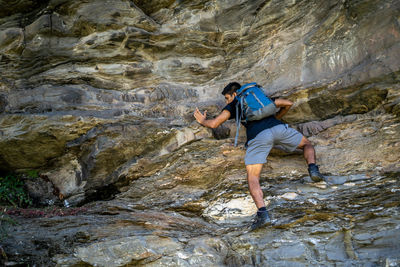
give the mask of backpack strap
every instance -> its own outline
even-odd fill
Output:
[[[237,147],[238,138],[239,136],[240,122],[241,118],[238,118],[242,116],[240,115],[239,117],[239,107],[241,99],[241,97],[236,104],[236,134],[234,144],[235,147]]]
[[[237,147],[237,145],[239,134],[240,124],[243,117],[243,97],[238,97],[238,102],[236,104],[236,134],[235,139],[234,146]],[[240,116],[239,113],[239,104],[240,106]]]

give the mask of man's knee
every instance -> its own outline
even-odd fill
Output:
[[[303,135],[303,137],[298,147],[300,149],[304,149],[304,147],[309,146],[313,147],[312,146],[312,143],[305,137]]]
[[[246,169],[248,178],[254,179],[255,178],[259,178],[259,176],[260,176],[263,164],[253,164],[249,165],[246,165]]]

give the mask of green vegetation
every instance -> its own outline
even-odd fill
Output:
[[[27,207],[32,205],[32,201],[24,187],[23,177],[28,177],[28,179],[34,179],[40,176],[37,171],[33,170],[34,171],[28,171],[24,174],[9,174],[4,176],[0,176],[0,205],[11,205],[15,207]],[[16,221],[9,217],[7,213],[7,208],[4,208],[4,210],[0,211],[0,241],[5,238],[6,238],[8,234],[7,230],[8,226],[16,224]]]
[[[38,178],[39,176],[39,172],[36,170],[29,170],[25,172],[28,177],[33,178]]]
[[[0,203],[2,204],[11,205],[15,207],[24,207],[32,205],[32,201],[29,196],[24,187],[24,183],[21,178],[21,175],[11,175],[11,174],[4,177],[0,177]]]

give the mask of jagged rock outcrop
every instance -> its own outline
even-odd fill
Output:
[[[205,1],[143,0],[87,1],[56,0],[0,1],[0,172],[38,170],[45,184],[52,183],[56,197],[73,205],[80,205],[116,193],[121,193],[110,203],[89,204],[92,214],[64,219],[35,219],[33,230],[18,226],[14,229],[20,236],[10,237],[5,248],[13,261],[24,250],[26,262],[34,264],[68,266],[83,264],[110,266],[111,262],[117,266],[128,264],[167,265],[304,265],[311,264],[332,265],[399,264],[398,247],[390,238],[398,238],[398,163],[400,159],[400,75],[400,2],[395,0],[264,1],[231,1],[213,0]],[[274,150],[264,169],[264,191],[271,199],[270,207],[277,218],[277,228],[241,235],[239,230],[254,211],[244,181],[243,150],[232,146],[233,122],[212,131],[199,126],[191,115],[197,106],[213,117],[223,108],[222,87],[233,79],[240,82],[258,81],[271,95],[289,98],[295,104],[284,119],[315,143],[321,170],[330,176],[329,181],[337,186],[325,191],[299,181],[308,178],[304,161],[299,153],[285,154]],[[53,233],[65,227],[65,241],[62,233],[52,238],[42,234],[47,224]],[[34,240],[22,247],[14,246],[32,235],[36,231]],[[128,230],[116,234],[113,220]],[[305,206],[296,211],[296,202]],[[124,253],[135,248],[131,255]]]

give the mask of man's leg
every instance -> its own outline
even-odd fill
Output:
[[[270,224],[271,222],[268,211],[266,209],[263,197],[263,193],[259,181],[261,172],[263,164],[252,164],[250,165],[246,165],[247,175],[249,190],[254,202],[258,209],[257,213],[255,217],[251,226],[251,230],[254,230],[263,226]]]
[[[249,190],[254,202],[258,209],[264,207],[265,207],[264,199],[263,198],[263,194],[259,181],[260,176],[263,164],[254,164],[250,165],[246,165],[247,175]]]
[[[246,151],[245,162],[246,167],[248,184],[250,193],[254,202],[258,209],[257,213],[251,226],[252,231],[253,230],[271,223],[268,211],[266,209],[260,184],[259,180],[263,164],[264,164],[273,144],[273,136],[271,133],[270,128],[261,132],[253,139],[249,141]]]
[[[294,151],[297,147],[303,150],[304,157],[308,165],[308,171],[312,180],[315,182],[318,182],[324,180],[323,175],[319,171],[319,169],[316,163],[315,149],[309,140],[296,130],[286,125],[279,125],[272,128],[271,131],[274,132],[275,136],[279,138],[276,139],[277,146],[278,145],[285,150],[290,151]]]
[[[315,164],[316,162],[315,150],[313,146],[309,140],[305,137],[303,135],[303,137],[298,147],[298,148],[303,150],[303,154],[307,164]]]
[[[303,151],[304,157],[308,165],[308,170],[310,177],[314,182],[318,182],[324,180],[324,176],[319,172],[319,168],[318,167],[315,163],[316,163],[315,149],[311,143],[307,138],[303,136],[303,137],[298,148],[303,149]]]

